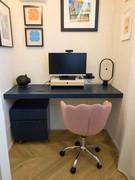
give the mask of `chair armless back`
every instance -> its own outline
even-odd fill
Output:
[[[74,133],[84,136],[94,135],[98,133],[104,128],[109,115],[111,111],[112,105],[110,102],[106,101],[102,104],[92,104],[94,105],[81,104],[76,106],[64,104],[66,103],[63,101],[61,101],[60,104],[65,127]]]

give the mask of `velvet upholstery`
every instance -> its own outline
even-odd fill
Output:
[[[71,105],[67,105],[64,101],[61,101],[60,104],[65,127],[72,132],[79,135],[83,136],[87,136],[94,135],[98,133],[104,128],[109,115],[111,111],[112,105],[109,101],[106,101],[102,104],[94,104],[90,105],[84,104],[80,104],[75,106]]]

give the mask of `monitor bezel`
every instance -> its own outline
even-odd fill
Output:
[[[83,73],[79,74],[81,73],[76,74],[78,73],[73,74],[75,73],[71,74],[57,74],[59,73],[55,74],[50,73],[50,69],[49,72],[49,76],[54,76],[52,77],[56,76],[54,77],[67,76],[77,76],[75,77],[80,76],[84,76],[86,74],[87,66],[87,53],[85,52],[72,52],[72,54],[86,54],[85,67],[85,73]],[[52,53],[57,54],[66,54],[69,52],[49,52],[48,55],[48,63],[49,61],[49,54],[54,54]],[[49,66],[49,63],[48,64]]]

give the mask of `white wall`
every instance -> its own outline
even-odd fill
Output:
[[[134,62],[135,56],[135,41],[134,43],[135,37],[135,13],[134,15],[133,32],[133,36],[132,40],[133,42],[132,55],[131,60],[129,77],[128,90],[127,100],[128,102],[126,120],[126,127],[124,131],[123,141],[120,156],[119,165],[119,169],[126,173],[129,178],[130,178],[130,176],[135,178],[135,171],[134,173],[135,167],[135,147],[133,141],[135,137],[135,122],[134,120],[135,116],[135,112],[134,110],[135,104],[134,100],[135,96],[134,92],[135,86],[135,60]]]
[[[0,48],[0,89],[2,93],[3,93],[8,90],[8,89],[12,87],[13,83],[12,84],[13,79],[12,68],[13,59],[12,58],[12,52],[13,50],[9,48]],[[6,130],[7,132],[8,142],[9,146],[11,144],[10,127],[10,123],[9,119],[8,110],[10,106],[10,103],[3,101],[3,97],[2,99],[3,104],[4,108],[3,109],[5,117]]]
[[[14,59],[13,56],[14,49],[12,48],[8,48],[0,47],[0,90],[2,94],[6,91],[13,86],[13,62],[14,64],[13,59]],[[3,109],[4,113],[4,119],[6,127],[7,136],[8,140],[8,144],[10,147],[11,143],[10,126],[9,116],[8,111],[11,103],[6,101],[6,103],[3,98],[2,96]],[[9,0],[4,0],[6,1],[2,1],[4,2],[10,7],[14,5],[13,1]]]
[[[12,23],[13,29],[14,47],[15,48],[11,49],[0,48],[1,57],[0,58],[0,69],[1,67],[0,76],[0,86],[2,93],[11,87],[15,81],[16,77],[21,74],[28,74],[32,81],[32,83],[43,83],[49,78],[48,71],[48,52],[54,51],[61,52],[66,50],[64,49],[72,49],[77,52],[84,51],[88,53],[88,57],[87,72],[92,72],[96,77],[95,82],[100,82],[98,77],[99,63],[103,58],[107,57],[112,58],[115,62],[115,73],[113,85],[124,92],[124,98],[122,102],[113,102],[115,108],[112,114],[111,120],[109,122],[107,128],[113,139],[116,143],[118,147],[121,147],[121,144],[126,124],[127,106],[127,96],[128,88],[126,83],[129,77],[129,65],[131,57],[131,53],[130,49],[132,45],[129,41],[123,43],[119,41],[120,31],[120,21],[121,11],[119,11],[121,5],[120,0],[100,0],[99,13],[99,28],[98,32],[60,32],[60,1],[56,0],[46,1],[46,3],[42,4],[44,8],[44,42],[45,46],[41,48],[29,48],[25,46],[24,26],[23,13],[23,4],[18,0],[3,0],[11,7]],[[51,109],[52,118],[51,121],[51,127],[62,127],[61,123],[56,124],[57,116],[59,111]],[[10,126],[7,112],[11,104],[3,102],[4,107],[4,114],[6,125],[6,129],[9,129]],[[51,102],[52,104],[52,109],[55,105],[55,102]],[[135,0],[131,0],[132,3]]]
[[[3,111],[2,96],[1,91],[0,94],[0,129],[1,127],[0,136],[0,180],[2,176],[2,180],[11,180],[10,166],[9,163],[8,151],[7,140],[6,128],[5,123],[5,119]]]
[[[15,56],[14,63],[15,63],[14,70],[14,78],[20,74],[28,74],[31,78],[33,83],[44,83],[48,78],[48,52],[54,51],[57,52],[63,52],[67,49],[72,49],[77,52],[88,52],[88,63],[87,72],[93,72],[96,77],[96,81],[98,81],[98,73],[99,63],[103,58],[107,57],[112,58],[112,42],[113,38],[112,36],[113,30],[112,25],[114,14],[114,0],[100,0],[99,17],[99,32],[60,32],[60,1],[56,0],[52,0],[47,2],[43,4],[39,3],[44,6],[44,40],[45,46],[42,48],[33,48],[25,47],[24,27],[23,10],[23,4],[18,1],[14,1],[14,6],[12,7],[12,11],[14,31],[14,39],[15,45],[14,58]]]
[[[133,46],[132,40],[122,41],[120,39],[121,25],[121,21],[123,12],[127,11],[129,8],[133,7],[134,0],[133,2],[132,0],[127,3],[123,3],[125,2],[120,0],[119,1],[117,0],[115,6],[116,7],[115,12],[115,16],[114,23],[115,27],[114,30],[115,32],[113,40],[113,59],[115,63],[115,70],[114,74],[113,85],[124,93],[124,97],[123,98],[121,103],[120,101],[120,108],[116,112],[118,116],[117,119],[111,121],[114,122],[115,120],[115,123],[112,123],[108,124],[108,129],[110,134],[115,142],[117,142],[117,145],[120,150],[122,142],[122,141],[125,129],[126,127],[127,115],[128,97],[127,99],[128,93],[128,87],[129,75],[131,64],[132,45]]]
[[[11,10],[11,14],[13,34],[14,48],[0,48],[0,74],[0,88],[2,93],[9,89],[15,82],[16,77],[21,74],[27,74],[31,77],[32,83],[44,83],[49,78],[48,71],[48,52],[55,51],[61,52],[66,50],[64,49],[72,49],[79,52],[81,51],[84,52],[84,51],[88,53],[88,59],[87,72],[93,72],[96,77],[95,81],[99,81],[98,77],[98,73],[99,63],[103,58],[108,57],[112,58],[112,44],[113,40],[112,36],[113,32],[111,25],[113,21],[114,9],[114,1],[112,0],[108,1],[104,0],[100,0],[99,17],[99,28],[98,32],[60,32],[60,1],[54,0],[48,1],[42,4],[44,8],[44,40],[45,46],[42,48],[29,48],[25,46],[24,25],[23,8],[23,4],[18,0],[13,1],[9,0],[3,0],[9,6]],[[8,138],[8,142],[11,142],[10,132],[9,130],[10,126],[8,114],[8,110],[11,104],[6,102],[3,102],[6,127]]]
[[[12,143],[11,135],[10,132],[10,128],[9,113],[8,113],[11,103],[9,102],[5,102],[3,98],[3,93],[13,86],[13,65],[13,51],[15,51],[11,48],[8,48],[0,47],[0,129],[1,127],[0,136],[0,166],[1,170],[2,180],[10,180],[11,178],[9,161],[8,154],[8,147],[10,147]],[[14,5],[13,1],[9,0],[4,0],[4,2],[10,7]]]
[[[117,121],[115,118],[115,124],[112,123],[108,125],[108,129],[113,139],[117,144],[120,149],[120,157],[118,167],[120,171],[124,172],[130,179],[130,175],[131,176],[135,178],[134,170],[135,168],[134,164],[135,164],[133,157],[135,156],[134,151],[133,140],[135,137],[134,130],[135,126],[134,121],[135,114],[134,113],[134,86],[135,82],[134,79],[135,73],[134,75],[135,62],[134,64],[135,52],[134,40],[135,34],[135,24],[133,24],[132,29],[132,35],[130,40],[124,41],[120,41],[121,23],[122,16],[123,12],[124,12],[130,9],[132,10],[132,17],[135,17],[135,1],[131,0],[126,3],[123,2],[125,1],[118,0],[120,1],[116,1],[116,8],[115,21],[114,21],[116,26],[115,31],[113,51],[114,55],[115,65],[116,63],[115,70],[115,74],[113,82],[113,85],[119,89],[124,93],[124,96],[122,101],[120,105],[121,107],[120,111],[115,113],[118,113],[118,116]]]
[[[93,82],[100,82],[98,75],[99,68],[99,64],[102,59],[106,57],[118,59],[117,56],[118,53],[113,50],[115,49],[118,51],[115,44],[119,39],[119,33],[114,34],[115,28],[115,23],[118,27],[116,30],[119,28],[117,17],[117,14],[120,18],[119,12],[116,13],[116,9],[118,4],[116,0],[100,0],[99,11],[99,28],[98,32],[60,32],[60,1],[55,0],[47,1],[45,3],[41,3],[38,5],[43,5],[44,9],[44,40],[45,46],[41,48],[30,48],[25,46],[24,26],[23,7],[24,3],[20,3],[20,2],[16,0],[11,8],[12,12],[13,33],[15,45],[13,55],[14,71],[14,82],[18,75],[23,74],[28,74],[32,81],[32,83],[44,83],[49,78],[48,69],[48,52],[54,51],[59,52],[65,51],[65,49],[72,49],[79,52],[81,51],[84,52],[84,51],[88,53],[88,57],[87,72],[93,72],[96,78]],[[115,110],[119,111],[121,102],[115,102],[115,107],[117,106],[119,108],[115,108],[112,117],[108,124],[107,128],[119,148],[122,134],[121,133],[116,126],[119,124],[120,127],[121,122],[117,122],[118,115],[116,116]],[[60,120],[58,120],[59,114],[60,114],[59,109],[56,105],[60,101],[50,101],[51,107],[51,128],[61,128],[63,127]],[[115,77],[115,83],[113,84],[123,91],[122,85]],[[119,60],[115,68],[116,74],[123,70],[120,66]],[[115,121],[114,122],[113,117],[115,117]],[[115,129],[117,129],[117,133],[116,133]],[[122,72],[119,76],[121,77]],[[24,4],[29,4],[28,2]],[[115,131],[115,133],[112,132]]]
[[[44,42],[45,46],[41,48],[30,48],[25,46],[24,26],[23,7],[24,3],[20,3],[19,1],[14,1],[14,5],[11,10],[12,10],[12,19],[14,30],[13,28],[14,41],[15,45],[14,50],[14,80],[18,75],[23,74],[28,74],[32,81],[32,83],[43,83],[49,79],[48,68],[48,52],[63,52],[67,49],[72,49],[77,52],[87,52],[88,54],[87,72],[92,72],[96,77],[94,82],[100,82],[98,75],[99,69],[99,64],[102,59],[108,57],[113,59],[113,53],[112,49],[113,41],[113,34],[114,28],[112,25],[114,21],[115,5],[115,0],[100,0],[99,9],[99,28],[98,32],[61,32],[60,27],[61,22],[60,21],[60,1],[56,0],[52,0],[50,1],[46,1],[46,3],[39,3],[39,5],[43,5],[44,11],[44,18],[43,22],[44,26],[43,25],[44,31]],[[51,129],[57,128],[58,129],[64,128],[59,117],[60,112],[58,107],[55,106],[60,101],[50,101],[51,107],[50,109],[51,113]],[[29,2],[24,4],[30,4]]]
[[[8,67],[10,63],[8,62],[7,61],[7,60],[3,54],[1,52],[0,63],[0,89],[2,93],[2,94],[6,91],[13,86],[12,79],[12,72],[11,74],[12,69],[10,65],[10,68]],[[3,104],[3,106],[4,118],[4,122],[6,127],[6,131],[8,143],[8,147],[10,147],[12,143],[12,141],[10,127],[9,112],[8,114],[9,110],[10,106],[11,106],[11,102],[8,102],[4,101],[3,95],[1,100]],[[9,61],[11,61],[13,60],[9,58]],[[10,54],[6,53],[6,56]]]

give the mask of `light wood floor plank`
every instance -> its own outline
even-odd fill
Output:
[[[49,134],[49,141],[43,142],[28,142],[21,144],[17,144],[17,143],[13,145],[10,151],[10,156],[11,168],[13,180],[126,180],[127,178],[117,170],[118,152],[111,140],[106,131],[104,131],[96,136],[92,137],[88,137],[87,140],[88,144],[98,144],[101,148],[101,152],[96,154],[101,158],[104,167],[100,170],[96,168],[96,162],[92,158],[88,158],[87,154],[82,153],[77,167],[77,171],[75,175],[70,174],[69,170],[75,157],[77,153],[75,150],[67,152],[64,157],[59,157],[59,150],[63,147],[73,144],[73,142],[79,137],[67,131],[51,131]]]

